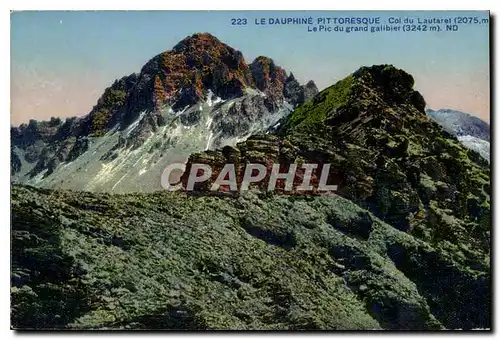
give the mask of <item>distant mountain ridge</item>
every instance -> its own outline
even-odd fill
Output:
[[[479,118],[470,114],[456,110],[450,109],[441,109],[437,110],[427,109],[426,111],[427,115],[440,124],[448,132],[457,136],[464,136],[468,135],[476,137],[489,142],[490,140],[490,125]]]
[[[449,109],[443,109],[437,110],[427,109],[426,112],[428,116],[442,126],[444,130],[451,134],[456,136],[465,146],[479,153],[484,159],[490,160],[490,125],[479,118],[470,114],[455,110]]]
[[[88,115],[64,120],[54,118],[46,122],[31,121],[18,127],[11,127],[11,174],[14,181],[38,186],[97,191],[110,191],[119,192],[160,190],[159,174],[169,161],[187,159],[190,153],[225,145],[231,145],[258,131],[264,131],[290,112],[296,106],[312,98],[319,91],[313,81],[301,86],[293,75],[275,64],[271,58],[260,56],[248,65],[240,52],[223,43],[209,33],[198,33],[183,39],[172,50],[161,53],[154,57],[143,66],[139,74],[132,74],[115,81],[103,94]]]

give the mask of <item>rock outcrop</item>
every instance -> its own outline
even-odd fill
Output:
[[[289,77],[286,79],[283,91],[284,95],[291,104],[295,106],[302,104],[310,100],[318,93],[318,89],[313,81],[309,81],[306,85],[302,85],[297,81],[292,73],[290,73]]]
[[[410,255],[396,247],[388,251],[399,269],[411,277],[428,300],[433,313],[447,328],[482,327],[490,312],[490,297],[486,283],[489,279],[490,223],[490,165],[475,152],[466,148],[453,136],[446,132],[424,114],[425,102],[420,94],[413,89],[413,78],[409,74],[388,64],[361,69],[331,87],[326,89],[285,118],[277,135],[254,136],[232,148],[191,155],[183,179],[185,185],[193,163],[205,163],[212,166],[213,172],[210,180],[195,186],[195,192],[213,194],[210,189],[225,163],[235,164],[240,184],[246,163],[264,163],[269,173],[273,164],[281,164],[285,173],[291,163],[331,164],[330,176],[338,188],[337,193],[369,211],[393,227],[431,245],[436,253],[421,263],[412,262]],[[434,267],[431,262],[443,263],[449,260],[449,269]],[[277,193],[283,192],[283,180],[277,187]],[[294,188],[302,182],[299,171]],[[257,191],[265,191],[266,187],[256,186]],[[226,187],[221,187],[219,191],[231,191]],[[292,192],[300,196],[304,192]],[[267,185],[265,178],[261,183]]]

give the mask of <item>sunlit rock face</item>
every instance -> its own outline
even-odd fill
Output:
[[[206,32],[187,37],[170,50],[157,55],[145,64],[139,73],[135,73],[117,80],[106,90],[88,115],[63,121],[55,118],[48,122],[33,122],[12,129],[12,157],[11,174],[14,181],[42,187],[97,191],[123,192],[160,190],[161,171],[171,162],[184,162],[191,153],[235,144],[253,134],[267,131],[296,107],[314,96],[319,91],[312,81],[302,86],[269,58],[259,57],[248,65],[241,53]]]

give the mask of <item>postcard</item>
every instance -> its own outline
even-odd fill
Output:
[[[20,330],[159,330],[217,331],[386,330],[418,331],[491,329],[491,298],[490,19],[489,11],[23,11],[11,12],[11,329]]]

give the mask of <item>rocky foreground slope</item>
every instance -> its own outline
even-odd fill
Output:
[[[269,165],[270,161],[331,163],[339,185],[338,195],[264,193],[259,190],[221,195],[205,192],[202,186],[196,194],[174,192],[140,193],[121,195],[53,190],[13,185],[12,193],[12,325],[17,328],[119,329],[404,329],[421,330],[491,328],[490,243],[490,171],[488,163],[427,117],[423,97],[413,89],[413,77],[391,66],[381,65],[360,70],[320,93],[282,120],[276,133],[251,137],[237,146],[191,155],[187,168],[195,161],[217,166],[228,160],[240,165],[251,161]]]

